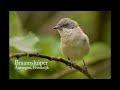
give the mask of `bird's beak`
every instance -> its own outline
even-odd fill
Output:
[[[53,29],[60,29],[60,28],[57,24],[54,28],[53,26]]]

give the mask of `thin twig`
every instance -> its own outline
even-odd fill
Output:
[[[107,58],[102,58],[102,59],[98,60],[98,62],[95,63],[95,65],[93,65],[93,63],[90,62],[88,63],[88,66],[91,66],[92,71],[91,72],[92,75],[96,75],[97,74],[98,75],[97,73],[100,73],[103,72],[106,68],[110,67],[110,58],[107,57]],[[60,79],[63,78],[64,76],[66,76],[74,72],[77,72],[78,70],[75,69],[70,69],[69,67],[68,69],[64,69],[65,70],[59,71],[53,74],[53,75],[46,77],[47,79]],[[103,66],[102,65],[106,63],[106,65]],[[86,65],[83,65],[83,66],[86,66]],[[94,69],[97,69],[97,70],[94,70]],[[102,67],[101,67],[102,66]]]
[[[83,69],[83,68],[79,66],[74,63],[71,63],[70,61],[62,59],[62,58],[55,57],[42,54],[37,54],[39,53],[35,54],[37,53],[16,53],[12,55],[9,55],[9,58],[13,58],[14,57],[19,58],[25,56],[27,56],[34,57],[32,56],[37,57],[45,58],[51,61],[52,60],[64,63],[65,64],[68,66],[70,66],[78,70],[84,74],[90,79],[94,79],[92,75],[90,75],[88,71]]]

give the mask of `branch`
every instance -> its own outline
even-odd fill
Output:
[[[90,75],[88,71],[89,70],[85,70],[81,67],[75,64],[70,62],[70,61],[62,59],[63,58],[59,58],[55,57],[42,54],[40,54],[36,53],[38,54],[32,53],[27,54],[29,53],[15,53],[17,54],[9,55],[9,58],[13,58],[14,57],[19,58],[20,57],[27,56],[34,57],[32,56],[37,57],[45,58],[51,61],[52,60],[64,63],[65,64],[68,66],[72,67],[78,70],[84,74],[90,79],[94,79],[93,76]]]

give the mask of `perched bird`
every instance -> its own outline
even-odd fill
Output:
[[[80,27],[78,23],[75,21],[71,19],[67,18],[62,18],[54,28],[53,26],[53,29],[57,29],[61,37],[61,49],[63,53],[63,55],[67,57],[69,61],[70,60],[83,60],[83,57],[88,54],[88,53],[90,49],[89,39],[88,37],[83,31]]]

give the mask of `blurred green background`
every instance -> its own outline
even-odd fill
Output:
[[[88,69],[91,75],[98,79],[110,79],[111,77],[111,11],[10,11],[9,14],[9,54],[26,52],[29,53],[39,53],[48,55],[52,56],[61,57],[65,59],[67,58],[62,55],[60,48],[60,37],[57,30],[53,30],[52,27],[56,25],[61,18],[67,17],[72,19],[78,22],[80,26],[83,30],[88,36],[90,41],[91,47],[91,49],[89,53],[84,59],[88,67]],[[11,58],[9,61],[9,78],[12,79],[52,79],[50,78],[57,79],[87,79],[87,77],[78,71],[70,68],[64,64],[59,62],[51,61],[50,61],[46,59],[33,57],[22,57],[17,60],[22,61],[31,61],[36,60],[47,61],[50,69],[46,70],[37,69],[29,70],[21,70],[15,69],[15,65],[14,61],[18,58]],[[83,61],[77,61],[74,63],[76,63],[81,66],[83,65]]]

